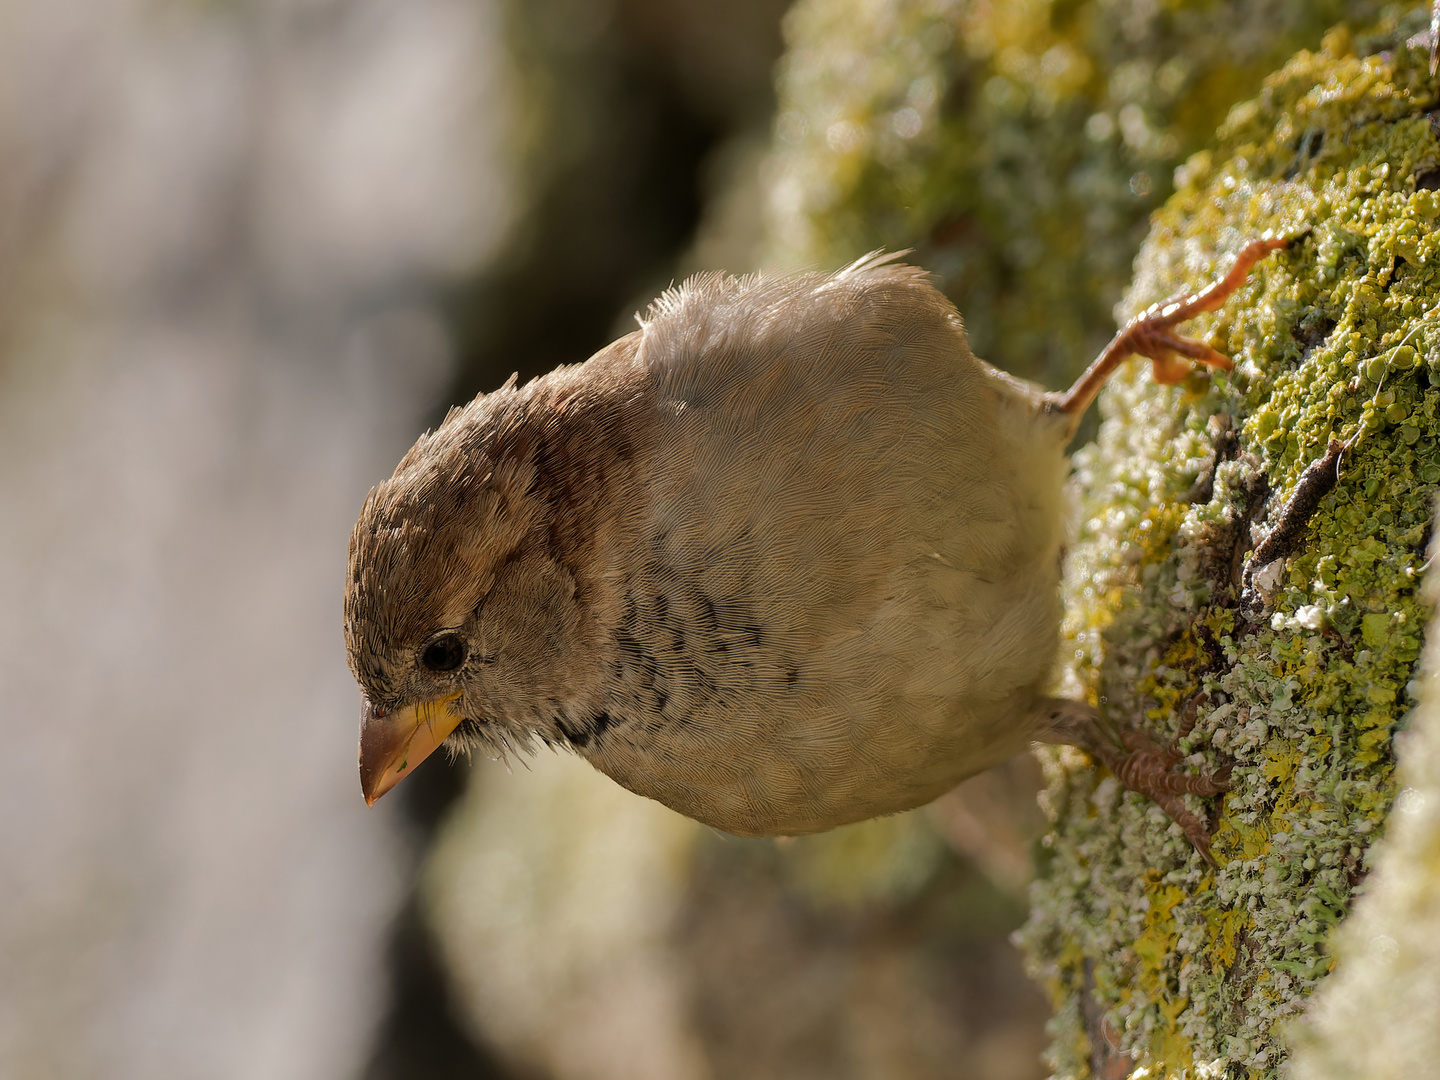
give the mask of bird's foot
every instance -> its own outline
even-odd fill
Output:
[[[1066,699],[1047,699],[1044,703],[1046,728],[1039,737],[1041,741],[1074,745],[1090,753],[1110,769],[1125,788],[1144,795],[1163,809],[1178,824],[1207,865],[1217,866],[1210,849],[1209,827],[1184,805],[1183,794],[1210,797],[1229,790],[1229,765],[1216,772],[1193,775],[1173,771],[1183,756],[1172,746],[1162,746],[1151,734],[1128,729],[1115,736],[1107,731],[1097,711],[1087,704]],[[1193,727],[1201,698],[1199,694],[1186,704],[1177,738],[1183,738]]]
[[[1209,827],[1187,808],[1181,796],[1188,794],[1207,798],[1229,790],[1229,766],[1214,774],[1193,775],[1172,771],[1182,756],[1172,747],[1162,747],[1151,735],[1133,730],[1122,733],[1123,752],[1113,746],[1098,750],[1097,754],[1124,787],[1146,796],[1162,808],[1180,827],[1202,858],[1212,867],[1217,865],[1210,850]]]
[[[1230,359],[1207,344],[1176,334],[1173,327],[1199,314],[1217,309],[1245,280],[1255,263],[1277,249],[1286,247],[1295,237],[1278,238],[1267,236],[1252,241],[1242,248],[1227,274],[1198,290],[1160,301],[1130,320],[1069,390],[1063,394],[1046,396],[1047,410],[1070,415],[1077,421],[1114,370],[1132,355],[1141,355],[1151,360],[1154,379],[1161,384],[1181,383],[1192,370],[1192,362],[1226,371],[1233,366]]]
[[[1251,241],[1239,253],[1227,274],[1197,291],[1172,297],[1155,304],[1129,321],[1111,345],[1129,355],[1140,355],[1152,360],[1153,378],[1159,383],[1173,385],[1184,381],[1191,369],[1186,359],[1214,368],[1229,370],[1233,365],[1229,358],[1208,345],[1174,333],[1175,326],[1201,313],[1216,310],[1245,281],[1254,264],[1275,250],[1286,247],[1291,240],[1266,237]]]

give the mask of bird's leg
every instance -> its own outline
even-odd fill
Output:
[[[1228,273],[1199,290],[1156,303],[1130,320],[1068,391],[1062,394],[1046,394],[1044,406],[1047,412],[1069,415],[1076,423],[1114,370],[1133,354],[1151,359],[1154,380],[1163,384],[1176,384],[1184,380],[1192,368],[1187,360],[1223,370],[1232,368],[1231,360],[1208,345],[1173,333],[1174,327],[1200,313],[1215,310],[1243,283],[1255,263],[1270,253],[1289,244],[1291,238],[1262,238],[1250,242],[1240,251]]]
[[[1037,736],[1040,742],[1073,744],[1090,753],[1109,768],[1124,787],[1144,795],[1161,807],[1180,827],[1202,858],[1211,866],[1217,865],[1210,851],[1208,827],[1184,805],[1181,795],[1190,794],[1207,797],[1229,790],[1229,767],[1215,774],[1189,775],[1172,771],[1182,756],[1173,746],[1163,747],[1147,733],[1127,729],[1115,735],[1107,730],[1097,710],[1087,704],[1067,699],[1049,698],[1039,703],[1043,726]],[[1187,702],[1176,739],[1183,738],[1193,729],[1200,699],[1199,694]]]

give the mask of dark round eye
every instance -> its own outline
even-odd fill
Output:
[[[448,634],[433,640],[425,649],[421,657],[422,664],[432,672],[450,672],[460,667],[467,657],[467,647],[458,635]]]

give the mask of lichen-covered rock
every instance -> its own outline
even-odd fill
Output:
[[[768,263],[838,266],[875,247],[912,248],[964,314],[975,353],[1019,374],[1062,387],[1112,334],[1111,307],[1125,287],[1149,214],[1171,192],[1171,170],[1192,152],[1211,143],[1216,126],[1236,100],[1255,93],[1266,75],[1342,18],[1369,21],[1381,5],[1375,0],[1216,0],[1157,3],[1152,0],[1006,0],[799,0],[786,20],[787,53],[779,69],[776,147],[771,167]]]
[[[1337,970],[1320,988],[1305,1024],[1291,1036],[1296,1049],[1290,1073],[1294,1080],[1411,1080],[1440,1072],[1440,635],[1433,621],[1427,635],[1419,704],[1400,750],[1396,781],[1401,786],[1385,838],[1375,848],[1375,868],[1353,913],[1336,938]],[[1424,590],[1432,608],[1440,597],[1440,577],[1428,575]],[[1432,541],[1431,558],[1438,552]]]
[[[1209,279],[1245,240],[1271,230],[1303,236],[1260,267],[1221,312],[1190,327],[1236,359],[1234,372],[1174,389],[1155,386],[1138,366],[1106,391],[1099,442],[1075,455],[1083,521],[1065,575],[1071,691],[1090,696],[1113,721],[1174,739],[1184,705],[1200,693],[1197,725],[1177,745],[1193,765],[1233,765],[1231,793],[1213,802],[1215,870],[1205,866],[1165,815],[1072,752],[1051,757],[1048,799],[1056,820],[1023,942],[1058,1006],[1050,1061],[1058,1076],[1268,1077],[1279,1072],[1285,1028],[1332,965],[1329,943],[1368,867],[1369,842],[1380,834],[1394,796],[1391,742],[1413,702],[1412,674],[1429,610],[1417,595],[1440,462],[1440,164],[1425,55],[1402,44],[1415,21],[1360,45],[1341,31],[1329,35],[1324,52],[1301,52],[1224,122],[1215,151],[1195,155],[1177,174],[1178,190],[1154,219],[1125,312]],[[1245,566],[1245,552],[1276,523],[1298,480],[1334,437],[1347,443],[1336,488],[1317,505],[1298,550],[1266,567]]]

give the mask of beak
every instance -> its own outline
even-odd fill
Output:
[[[459,725],[463,718],[453,705],[462,695],[457,692],[446,697],[422,702],[388,713],[377,711],[367,697],[362,703],[359,745],[359,768],[362,790],[367,805],[371,805],[397,784],[437,748]]]

